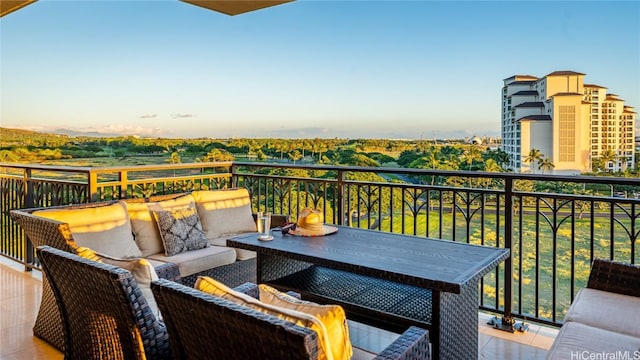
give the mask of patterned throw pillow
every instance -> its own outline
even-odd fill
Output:
[[[154,210],[153,213],[157,223],[164,247],[166,256],[172,256],[187,251],[202,249],[209,246],[208,241],[203,231],[195,206],[193,205],[185,209],[167,210]]]

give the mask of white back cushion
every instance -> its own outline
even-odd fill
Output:
[[[236,188],[238,189],[211,190],[193,191],[192,195],[195,200],[197,211],[200,217],[201,223],[206,236],[212,244],[226,246],[226,240],[223,236],[247,232],[252,232],[256,231],[256,225],[252,215],[251,203],[248,191],[244,188]]]
[[[130,219],[126,207],[120,203],[115,203],[110,205],[76,209],[50,209],[33,212],[33,215],[48,218],[68,224],[74,240],[78,246],[87,247],[104,254],[114,257],[121,258],[141,257],[142,253],[134,240]]]

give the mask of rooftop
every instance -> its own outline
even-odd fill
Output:
[[[568,70],[562,70],[560,71],[555,71],[551,73],[546,75],[547,77],[552,76],[558,76],[577,75],[582,75],[582,76],[586,75],[586,74]]]
[[[544,103],[542,102],[525,102],[515,106],[515,108],[537,108],[544,107]]]
[[[563,96],[583,96],[583,94],[572,92],[565,92],[561,93],[557,93],[553,95],[554,97]]]
[[[584,87],[592,88],[596,88],[607,89],[607,87],[599,86],[601,85],[589,84],[583,84]]]
[[[534,95],[538,95],[538,92],[534,90],[521,90],[523,91],[519,91],[513,94],[512,96],[525,96]]]
[[[548,115],[527,115],[529,116],[525,116],[517,120],[518,121],[550,121],[553,119]]]

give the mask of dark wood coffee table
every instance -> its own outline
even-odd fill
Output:
[[[410,325],[429,329],[432,346],[432,354],[434,359],[478,359],[478,283],[481,278],[509,256],[509,250],[406,235],[393,234],[340,226],[337,233],[320,237],[300,237],[274,232],[274,241],[259,241],[256,234],[238,237],[227,240],[228,246],[257,251],[257,282],[271,284],[279,289],[297,291],[305,298],[315,301],[343,305],[349,318],[400,333]]]

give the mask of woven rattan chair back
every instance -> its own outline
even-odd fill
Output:
[[[67,252],[47,246],[37,247],[37,255],[41,262],[43,270],[51,285],[62,321],[65,359],[122,359],[169,358],[171,350],[165,325],[156,319],[130,272],[121,268],[88,260]]]
[[[277,318],[202,292],[171,281],[161,279],[152,283],[152,289],[169,332],[171,345],[174,352],[174,359],[236,359],[240,360],[251,359],[277,360],[288,359],[317,359],[317,334],[313,331]]]

